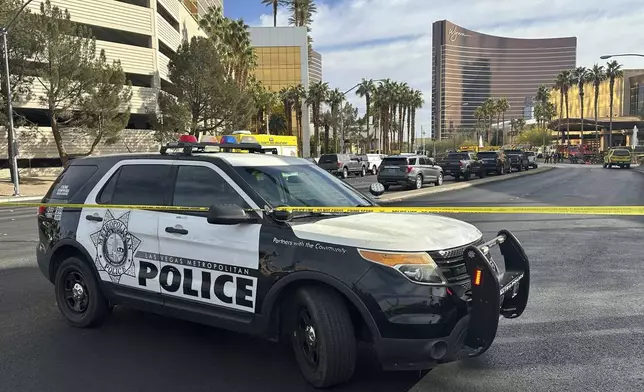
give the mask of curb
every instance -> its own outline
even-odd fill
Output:
[[[4,198],[0,198],[0,206],[4,203],[25,202],[41,201],[42,200],[44,196],[11,196],[13,197]]]
[[[433,187],[426,189],[407,191],[402,194],[398,194],[398,193],[387,196],[382,196],[375,200],[378,202],[394,202],[416,197],[445,192],[454,191],[467,188],[474,186],[513,179],[525,176],[540,174],[555,169],[555,167],[541,167],[529,171],[518,173],[514,173],[501,176],[497,176],[459,183],[447,185],[448,186]]]

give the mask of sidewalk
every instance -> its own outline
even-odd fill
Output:
[[[49,189],[56,177],[27,177],[23,176],[19,185],[20,191],[20,197],[14,197],[14,188],[13,184],[9,178],[0,178],[0,203],[6,202],[25,201],[37,201],[41,200],[43,196]]]

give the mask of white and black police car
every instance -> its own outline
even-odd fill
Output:
[[[44,198],[38,212],[39,241],[36,255],[41,272],[55,285],[55,296],[62,315],[75,327],[91,327],[103,322],[116,304],[131,307],[291,343],[303,377],[315,387],[328,387],[349,381],[354,371],[357,341],[372,342],[385,370],[428,370],[439,364],[482,354],[494,341],[500,317],[518,318],[528,304],[530,265],[522,247],[512,233],[502,230],[487,243],[476,226],[439,215],[364,213],[353,214],[297,212],[275,207],[377,207],[375,201],[305,159],[268,154],[260,145],[226,143],[214,146],[189,138],[163,147],[160,154],[121,155],[72,159]],[[490,255],[497,245],[504,261],[499,267]],[[172,206],[205,207],[202,211],[172,210]],[[374,184],[370,192],[378,197],[385,191],[380,184]]]

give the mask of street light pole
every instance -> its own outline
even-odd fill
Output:
[[[622,54],[604,55],[600,56],[600,59],[608,59],[612,57],[644,57],[644,54],[630,53],[625,53],[627,54]]]
[[[10,80],[8,41],[7,37],[9,30],[16,21],[18,17],[23,11],[33,0],[27,0],[14,16],[6,27],[0,29],[0,34],[2,34],[5,78],[6,78],[6,93],[7,105],[8,127],[8,150],[9,154],[8,158],[11,163],[11,168],[13,176],[14,192],[14,196],[20,196],[17,157],[17,142],[13,123],[12,90]]]

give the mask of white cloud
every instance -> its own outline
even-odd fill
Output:
[[[312,25],[312,34],[315,49],[322,53],[324,79],[332,86],[346,91],[363,78],[379,79],[384,78],[407,82],[412,87],[423,91],[426,105],[417,115],[418,132],[421,126],[429,127],[431,100],[431,30],[433,21],[445,19],[466,28],[488,34],[519,38],[539,38],[573,36],[578,38],[577,64],[583,66],[591,66],[596,62],[604,64],[599,58],[601,54],[644,52],[644,42],[641,32],[641,18],[644,13],[644,0],[455,0],[447,3],[434,0],[318,0],[318,12]],[[622,57],[617,59],[626,68],[644,68],[644,58]],[[364,101],[349,93],[349,101],[363,111]],[[262,15],[259,25],[273,26],[273,15]],[[278,14],[278,25],[286,25],[288,17],[284,10]]]

